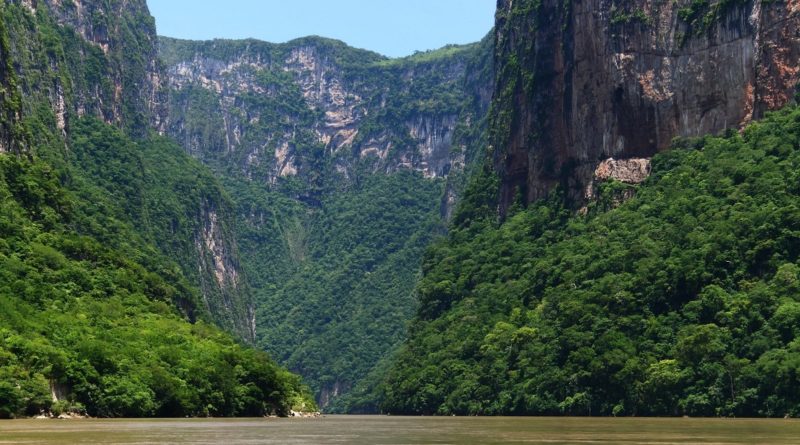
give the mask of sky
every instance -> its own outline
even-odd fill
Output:
[[[447,44],[464,44],[478,41],[488,33],[493,25],[496,0],[147,0],[150,11],[155,18],[158,33],[164,36],[196,40],[253,38],[278,43],[309,35],[317,35],[341,40],[354,47],[368,49],[390,57],[399,57],[422,51],[439,48]]]

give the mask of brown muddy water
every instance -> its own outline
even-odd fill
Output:
[[[326,416],[319,418],[293,419],[195,419],[104,420],[88,419],[66,420],[22,420],[0,421],[0,444],[223,444],[227,445],[244,444],[450,444],[454,445],[503,444],[800,444],[800,420],[734,419],[592,418],[447,417],[343,416]]]

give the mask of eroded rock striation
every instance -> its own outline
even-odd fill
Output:
[[[518,193],[530,202],[543,197],[557,185],[563,186],[569,199],[579,204],[599,162],[608,158],[648,157],[669,147],[673,139],[736,130],[770,110],[782,107],[793,99],[800,74],[800,4],[795,0],[767,2],[738,0],[678,1],[671,2],[590,0],[578,2],[511,0],[499,0],[496,21],[497,86],[492,121],[495,165],[501,176],[500,210],[503,214]]]

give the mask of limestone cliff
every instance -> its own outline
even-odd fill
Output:
[[[792,99],[800,74],[800,4],[795,0],[769,2],[738,0],[715,0],[660,2],[641,0],[605,0],[563,1],[499,0],[496,21],[496,58],[498,73],[492,123],[495,167],[501,175],[500,206],[501,215],[519,194],[527,203],[542,197],[559,184],[574,203],[582,201],[598,164],[606,158],[648,157],[669,147],[673,138],[713,134],[741,128],[744,124],[788,103]]]
[[[403,169],[419,171],[427,178],[446,177],[452,169],[461,170],[465,164],[466,148],[463,142],[453,143],[458,126],[469,126],[481,119],[490,100],[487,94],[480,95],[483,102],[464,107],[464,99],[473,96],[466,81],[466,67],[479,50],[479,45],[453,47],[404,59],[390,60],[371,52],[350,48],[338,41],[312,37],[277,45],[253,40],[193,42],[162,38],[161,49],[168,68],[171,97],[168,132],[182,142],[189,152],[211,164],[221,164],[245,175],[274,185],[282,178],[298,177],[306,181],[321,157],[332,160],[335,169],[346,178],[354,179],[356,166],[368,164],[370,171],[387,173]],[[483,90],[489,90],[491,79],[485,79]]]
[[[233,212],[225,201],[216,197],[202,201],[197,209],[196,221],[200,222],[194,233],[194,244],[199,272],[200,288],[205,306],[222,326],[237,333],[249,341],[255,340],[255,310],[249,289],[242,276],[236,239],[230,227],[234,218]]]

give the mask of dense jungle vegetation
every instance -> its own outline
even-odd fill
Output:
[[[419,308],[409,334],[382,387],[382,410],[393,413],[751,416],[800,415],[800,257],[800,108],[788,107],[738,133],[678,142],[673,150],[654,157],[652,176],[635,191],[635,197],[615,208],[615,199],[628,185],[613,182],[603,185],[599,202],[592,204],[585,216],[563,208],[557,192],[550,201],[513,209],[507,220],[499,224],[492,204],[497,183],[490,168],[475,178],[447,236],[428,251],[423,264],[424,275],[418,287]]]
[[[216,204],[222,212],[231,203],[209,171],[182,151],[178,145],[148,129],[148,112],[137,98],[147,63],[143,57],[120,58],[81,38],[73,27],[56,25],[44,4],[33,13],[20,3],[0,3],[0,122],[4,152],[0,154],[0,418],[71,412],[103,417],[182,416],[243,416],[288,413],[290,409],[316,409],[299,377],[280,367],[266,355],[216,326],[227,321],[209,312],[208,293],[200,292],[194,234],[201,223],[202,209]],[[101,14],[91,17],[99,28],[115,20],[125,35],[123,50],[144,54],[150,17],[143,19],[139,13],[146,10],[133,5],[120,16]],[[116,105],[120,106],[124,121],[111,126]],[[63,9],[76,6],[65,1]],[[114,90],[122,94],[114,102]]]
[[[105,417],[212,415],[218,416],[284,414],[293,406],[313,408],[298,377],[278,367],[267,355],[244,346],[212,324],[199,299],[199,293],[183,275],[180,268],[151,245],[136,230],[119,203],[136,203],[119,197],[90,182],[74,168],[58,169],[40,159],[28,159],[0,154],[0,265],[0,413],[0,417],[74,411]],[[151,175],[160,172],[137,156],[135,163],[120,167],[122,172],[136,171],[134,164],[143,169],[140,185],[120,183],[119,191],[142,195],[158,203],[158,195],[149,196],[145,190],[159,190],[166,186],[203,187],[194,177],[182,184],[183,168],[192,161],[173,166],[172,176]],[[82,142],[119,149],[126,143],[146,153],[151,149],[167,156],[181,150],[163,151],[164,140],[132,142],[112,128],[93,120],[86,124],[101,132]],[[163,178],[179,179],[173,184],[159,184]],[[180,210],[162,203],[174,215]],[[51,389],[63,398],[54,402]]]

